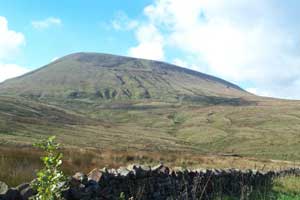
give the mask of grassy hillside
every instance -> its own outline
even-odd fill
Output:
[[[74,111],[68,111],[65,109],[47,105],[43,103],[39,103],[35,101],[29,101],[22,98],[0,97],[0,103],[1,107],[0,116],[0,131],[1,137],[0,142],[3,144],[30,144],[38,139],[54,134],[59,136],[61,142],[69,146],[95,147],[102,148],[124,149],[128,147],[142,149],[162,149],[166,150],[171,149],[179,149],[186,150],[191,149],[185,143],[175,138],[171,138],[162,130],[158,131],[150,127],[148,128],[138,124],[127,124],[117,123],[113,120],[107,120],[86,116],[82,113]]]
[[[39,99],[56,98],[81,99],[103,100],[120,99],[159,99],[167,101],[173,101],[184,98],[199,96],[221,96],[238,97],[249,94],[244,91],[237,86],[221,79],[204,74],[165,63],[154,61],[102,54],[90,53],[77,53],[59,59],[37,70],[23,76],[7,81],[0,85],[0,94],[15,94]]]
[[[0,143],[7,146],[28,145],[42,137],[55,134],[66,147],[77,147],[118,150],[141,150],[151,152],[181,152],[186,153],[248,156],[262,158],[292,160],[300,160],[300,102],[294,101],[262,98],[249,94],[235,85],[218,78],[160,62],[108,55],[104,54],[79,53],[64,57],[40,69],[20,77],[6,81],[0,85]]]
[[[1,106],[0,119],[1,144],[19,144],[30,143],[46,135],[56,134],[61,142],[69,146],[92,147],[104,149],[132,149],[156,151],[171,151],[198,152],[202,154],[236,154],[244,156],[252,156],[266,158],[292,160],[300,160],[300,143],[299,128],[300,120],[300,106],[297,102],[279,101],[268,101],[256,102],[256,105],[239,106],[227,105],[207,105],[175,104],[153,101],[120,102],[98,103],[70,101],[64,102],[53,102],[51,106],[40,102],[9,97],[0,97]]]

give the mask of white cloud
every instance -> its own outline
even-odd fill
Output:
[[[58,58],[59,60],[59,57],[55,57],[51,59],[50,62],[53,62],[57,60]]]
[[[183,60],[179,58],[175,58],[172,62],[173,64],[178,66],[181,67],[188,68],[193,70],[197,70],[195,71],[199,70],[199,67],[197,65],[193,64],[192,65],[188,62],[185,60]]]
[[[246,91],[250,92],[250,93],[266,97],[272,97],[273,95],[266,91],[261,90],[257,88],[246,88]]]
[[[265,0],[267,1],[256,0],[250,1],[242,0],[238,1],[216,0],[156,0],[150,5],[144,8],[144,13],[146,20],[136,29],[137,35],[138,46],[134,47],[136,54],[150,57],[158,52],[162,55],[168,54],[168,50],[177,49],[181,51],[183,59],[190,55],[199,59],[189,63],[183,63],[187,66],[206,66],[203,68],[195,68],[207,72],[234,82],[251,82],[257,90],[274,96],[285,97],[300,98],[300,54],[300,23],[294,20],[300,16],[295,9],[293,13],[291,8],[299,6],[297,2],[287,1],[285,7],[281,2]],[[151,27],[159,36],[161,43],[156,40],[147,40],[139,38],[139,33],[141,26]],[[151,51],[146,44],[152,44],[155,44]]]
[[[172,63],[175,65],[182,67],[189,68],[189,64],[185,61],[180,59],[181,58],[175,58]]]
[[[131,30],[137,27],[139,24],[137,20],[133,20],[128,17],[124,12],[119,11],[119,12],[116,13],[115,18],[111,21],[111,25],[113,28],[114,29],[118,31],[124,30],[125,31]]]
[[[23,67],[19,66],[15,64],[8,64],[4,61],[12,60],[10,59],[15,58],[18,52],[23,45],[25,45],[25,38],[23,34],[12,30],[9,30],[8,26],[8,22],[6,18],[1,16],[0,17],[0,82],[1,82],[9,78],[10,78],[21,75],[29,71],[29,70]]]
[[[14,57],[15,55],[19,50],[19,48],[25,44],[25,39],[23,34],[18,32],[13,31],[8,29],[8,23],[5,17],[0,16],[0,60],[7,59]]]
[[[253,94],[258,94],[257,88],[248,88],[245,90]]]
[[[128,54],[131,56],[141,58],[159,60],[163,60],[164,58],[164,53],[163,49],[164,45],[164,41],[163,37],[156,27],[152,25],[143,25],[145,26],[140,26],[136,31],[136,37],[139,43],[138,45],[129,49]]]
[[[62,23],[61,19],[54,17],[49,17],[43,20],[32,21],[31,23],[33,27],[39,30],[47,29],[48,28],[52,26],[60,26]]]
[[[0,62],[0,82],[4,81],[5,80],[19,76],[24,74],[30,71],[29,69],[25,68],[15,64],[1,64]]]

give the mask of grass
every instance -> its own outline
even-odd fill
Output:
[[[65,148],[60,150],[64,153],[63,165],[62,169],[67,175],[71,175],[78,171],[87,173],[93,169],[102,167],[115,168],[135,163],[153,166],[161,162],[176,169],[181,168],[233,168],[246,169],[250,168],[262,170],[276,170],[288,168],[295,166],[293,162],[266,160],[242,157],[207,155],[203,155],[179,152],[175,153],[168,152],[126,151],[122,151],[108,150],[102,151],[92,148]],[[39,158],[42,154],[41,150],[31,147],[20,147],[18,148],[6,146],[7,147],[0,147],[0,180],[5,182],[10,186],[16,186],[22,183],[32,181],[35,177],[36,171],[42,167]],[[261,190],[254,191],[249,195],[249,200],[300,200],[300,177],[292,176],[274,178],[272,189],[267,189],[261,188]],[[239,200],[241,197],[217,197],[214,200],[224,199],[231,200]]]
[[[300,198],[300,177],[297,177],[292,175],[290,176],[278,177],[273,179],[273,182],[270,188],[260,188],[256,190],[249,193],[248,197],[243,199],[252,200],[299,200]],[[242,198],[239,196],[226,196],[221,198],[219,194],[214,200],[239,200]]]
[[[299,135],[300,125],[300,104],[292,101],[276,101],[266,100],[258,102],[257,105],[239,106],[228,106],[223,105],[213,106],[194,105],[187,103],[182,104],[149,100],[142,101],[138,100],[130,101],[95,102],[74,100],[45,102],[41,101],[35,101],[22,98],[6,97],[0,96],[0,144],[22,145],[29,144],[42,138],[56,133],[59,142],[69,147],[92,148],[122,150],[134,150],[182,152],[206,154],[227,154],[270,159],[296,161],[300,161],[300,139]]]
[[[22,151],[18,149],[11,149],[8,151],[1,148],[0,161],[0,180],[5,182],[11,186],[15,186],[22,183],[33,180],[35,176],[35,170],[39,169],[41,166],[39,159],[40,155],[41,156],[40,152],[34,151],[24,151],[25,149]]]
[[[290,194],[291,195],[298,195],[299,199],[300,197],[300,177],[294,176],[289,176],[287,177],[280,177],[276,179],[275,178],[274,185],[274,191],[280,193],[284,195],[282,196]]]
[[[300,198],[300,177],[299,177],[292,175],[288,175],[290,176],[278,177],[273,180],[273,185],[271,189],[271,191],[269,191],[265,199],[276,200],[299,200]]]
[[[87,173],[93,169],[106,167],[111,168],[116,168],[135,163],[154,166],[161,162],[168,166],[175,168],[233,168],[246,169],[250,168],[262,170],[282,169],[286,168],[293,167],[295,163],[289,162],[285,162],[238,157],[209,155],[202,155],[190,153],[176,152],[162,152],[136,151],[130,150],[126,151],[106,150],[99,150],[92,148],[68,148],[66,149],[61,149],[64,155],[63,170],[66,174],[71,175],[78,171]],[[35,176],[36,171],[41,167],[39,158],[41,157],[42,153],[37,149],[30,147],[26,147],[2,146],[0,149],[0,180],[5,182],[11,186],[15,186],[21,183],[31,181]]]

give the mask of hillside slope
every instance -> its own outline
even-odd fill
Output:
[[[96,100],[115,99],[150,99],[173,100],[198,96],[242,97],[241,96],[250,95],[237,86],[221,79],[194,71],[161,62],[105,54],[93,53],[77,53],[66,56],[51,63],[37,70],[20,77],[6,81],[0,85],[0,94],[15,94],[37,98],[63,98],[82,99],[87,98]]]
[[[77,53],[62,58],[26,75],[6,81],[0,85],[0,145],[19,145],[28,144],[48,135],[57,135],[60,142],[68,146],[121,150],[141,150],[160,152],[191,152],[205,154],[229,154],[277,159],[300,160],[300,101],[293,101],[264,98],[249,94],[237,86],[218,78],[165,63],[104,54],[88,53]]]

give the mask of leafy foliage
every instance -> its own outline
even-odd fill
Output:
[[[124,192],[121,192],[120,195],[119,200],[126,200]]]
[[[53,136],[40,143],[33,145],[40,148],[44,151],[46,155],[40,158],[44,164],[44,168],[40,170],[37,174],[37,179],[34,180],[32,184],[33,188],[37,190],[37,195],[34,196],[33,200],[59,200],[63,199],[62,196],[62,191],[68,188],[65,183],[66,179],[63,173],[60,169],[62,163],[62,159],[63,155],[57,151],[59,147],[59,144],[55,142],[55,136]]]

